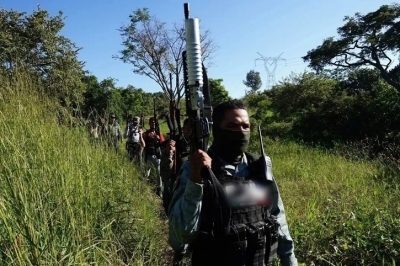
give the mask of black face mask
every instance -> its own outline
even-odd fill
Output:
[[[216,150],[219,155],[224,159],[226,159],[230,162],[237,159],[240,156],[247,150],[249,144],[250,136],[250,131],[234,131],[223,129],[215,129],[214,127],[213,132],[214,139],[213,142],[213,146]]]

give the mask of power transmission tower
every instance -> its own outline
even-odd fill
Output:
[[[267,77],[266,88],[267,90],[272,88],[273,85],[275,85],[275,72],[278,65],[278,61],[284,61],[286,65],[286,59],[280,58],[280,57],[283,53],[276,57],[266,57],[257,52],[260,56],[260,58],[255,59],[255,66],[258,60],[259,61],[263,61],[264,65],[264,67],[267,73]]]

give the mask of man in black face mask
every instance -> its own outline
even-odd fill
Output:
[[[250,125],[248,113],[246,108],[238,99],[219,104],[213,111],[213,143],[207,152],[200,150],[195,151],[183,165],[178,175],[169,210],[169,241],[172,247],[176,250],[188,243],[192,252],[191,259],[191,265],[263,266],[273,261],[278,254],[282,265],[287,266],[297,265],[297,260],[294,253],[294,245],[288,229],[283,205],[276,182],[272,175],[272,165],[269,157],[263,158],[247,152],[250,139]],[[212,170],[217,179],[211,179],[207,172],[207,168]]]

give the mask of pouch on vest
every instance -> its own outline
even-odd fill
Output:
[[[149,140],[151,141],[147,141],[145,148],[146,158],[148,154],[149,155],[155,155],[157,159],[161,159],[161,155],[162,153],[160,145],[157,140]]]
[[[247,236],[248,240],[248,245],[246,257],[246,265],[257,265],[264,266],[266,247],[266,241],[265,222],[259,221],[260,222],[253,223],[248,226],[248,232]]]
[[[266,240],[266,246],[265,261],[269,263],[274,261],[276,259],[277,255],[278,244],[278,240],[279,232],[278,234],[279,226],[280,226],[275,216],[271,215],[267,220],[267,223],[265,224]]]
[[[235,262],[239,265],[244,265],[247,247],[247,233],[248,227],[244,224],[238,224],[236,225],[231,227],[231,232],[228,237],[229,241],[227,242],[231,243],[231,245],[230,249],[234,251],[229,253],[232,255],[230,257],[231,261]]]

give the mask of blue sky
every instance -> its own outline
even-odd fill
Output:
[[[208,71],[209,77],[216,79],[223,78],[223,84],[233,98],[243,97],[247,88],[242,84],[248,71],[253,70],[260,72],[264,90],[267,82],[267,73],[261,60],[257,60],[261,55],[272,58],[280,56],[281,60],[277,61],[274,78],[277,82],[290,75],[291,72],[300,73],[308,68],[301,58],[310,50],[320,45],[325,38],[336,35],[336,29],[343,25],[343,18],[347,15],[352,16],[357,12],[364,14],[378,9],[381,5],[393,3],[393,0],[283,0],[279,1],[257,0],[233,0],[229,1],[205,0],[191,0],[190,5],[191,17],[198,17],[202,28],[209,29],[215,42],[219,47],[213,59],[213,66]],[[38,4],[52,15],[56,15],[61,9],[66,17],[65,26],[61,34],[68,38],[84,49],[79,52],[79,60],[86,62],[85,68],[101,80],[109,77],[117,79],[117,85],[125,87],[129,84],[149,92],[161,91],[160,87],[149,78],[132,73],[132,66],[112,58],[122,47],[122,40],[118,28],[129,23],[128,16],[136,9],[145,7],[160,20],[170,24],[184,22],[183,5],[184,1],[168,0],[111,0],[107,1],[95,0],[1,0],[0,6],[8,10],[12,9],[31,13]],[[271,72],[274,66],[272,59],[267,64]]]

